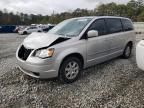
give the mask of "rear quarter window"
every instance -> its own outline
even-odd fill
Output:
[[[110,19],[106,19],[107,26],[109,33],[117,33],[123,31],[122,26],[121,20],[117,18],[108,18]]]
[[[126,19],[122,19],[122,22],[124,31],[129,31],[134,30],[134,29],[133,25],[131,21]]]

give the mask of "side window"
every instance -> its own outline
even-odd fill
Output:
[[[28,31],[30,28],[27,28]]]
[[[122,23],[123,25],[124,31],[129,31],[134,29],[132,24],[129,20],[125,19],[122,19]]]
[[[33,29],[33,27],[29,27],[28,30]]]
[[[106,19],[107,25],[109,32],[110,33],[117,33],[122,31],[123,29],[122,28],[122,24],[120,19],[119,19],[109,18],[111,19]]]
[[[89,30],[97,30],[100,37],[100,35],[105,35],[106,33],[106,28],[104,19],[98,19],[100,20],[96,20],[90,27]]]
[[[37,27],[33,27],[33,29],[37,29]]]

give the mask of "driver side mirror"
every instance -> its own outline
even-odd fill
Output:
[[[88,38],[97,37],[98,35],[98,31],[96,30],[90,30],[90,32],[89,30],[87,34]]]

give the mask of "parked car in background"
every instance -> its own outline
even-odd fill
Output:
[[[14,33],[18,33],[19,29],[20,31],[20,26],[16,26],[15,30],[14,28]]]
[[[17,51],[16,56],[20,70],[29,75],[36,78],[49,78],[58,77],[62,82],[67,83],[71,83],[78,79],[80,75],[82,70],[90,66],[98,64],[116,57],[121,56],[127,59],[131,56],[132,49],[135,42],[135,34],[134,30],[133,25],[130,19],[121,17],[102,16],[100,17],[84,17],[69,19],[62,22],[56,26],[47,33],[34,33],[27,37],[18,48]]]
[[[23,26],[16,26],[15,30],[14,28],[14,33],[18,33],[18,31],[22,30],[27,27]]]
[[[140,69],[144,71],[144,40],[142,40],[137,44],[136,49],[136,58],[137,64]]]
[[[55,25],[48,25],[47,27],[42,30],[45,32],[47,32],[52,29]]]
[[[18,33],[22,35],[25,34],[29,34],[33,32],[42,32],[44,30],[40,27],[36,26],[29,26],[31,27],[26,27],[26,28],[18,31]]]

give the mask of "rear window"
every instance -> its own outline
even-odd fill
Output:
[[[106,21],[109,33],[117,33],[122,31],[123,29],[122,28],[122,24],[120,19],[109,18],[111,19],[106,19]]]
[[[126,19],[122,19],[122,22],[124,31],[130,31],[134,29],[132,24],[131,21],[130,21]]]

